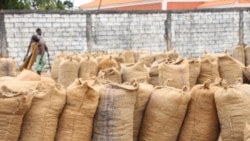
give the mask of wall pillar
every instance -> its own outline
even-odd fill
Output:
[[[8,56],[7,45],[6,31],[5,26],[4,17],[4,13],[1,13],[0,11],[0,56]]]

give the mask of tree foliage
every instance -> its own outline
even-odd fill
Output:
[[[61,1],[63,0],[1,0],[2,2],[0,4],[0,9],[9,10],[28,10],[32,9],[37,10],[60,10],[69,9],[73,8],[73,3],[69,0]]]

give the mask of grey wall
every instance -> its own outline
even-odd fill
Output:
[[[1,54],[7,54],[6,49],[8,50],[8,56],[16,58],[20,65],[27,49],[32,34],[35,34],[35,29],[39,27],[42,29],[44,38],[49,48],[52,60],[58,52],[65,51],[70,51],[78,53],[89,51],[120,51],[127,48],[148,50],[154,53],[166,50],[171,48],[177,50],[181,55],[189,57],[192,56],[196,57],[202,54],[206,50],[209,52],[219,53],[226,49],[231,52],[232,47],[240,43],[250,44],[250,17],[249,8],[245,9],[223,9],[209,10],[187,11],[125,11],[121,12],[115,11],[52,11],[7,11],[0,13],[0,22],[1,26],[0,36]]]

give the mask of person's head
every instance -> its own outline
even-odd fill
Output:
[[[38,35],[42,35],[42,32],[40,28],[38,28],[37,27],[36,32]]]
[[[35,35],[34,36],[33,34],[32,39],[34,42],[39,42],[40,39]]]

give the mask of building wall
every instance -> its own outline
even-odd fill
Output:
[[[57,53],[64,51],[69,51],[77,53],[82,53],[88,51],[120,51],[124,49],[141,49],[150,51],[154,53],[166,50],[169,48],[175,49],[180,55],[187,57],[199,57],[205,50],[209,52],[220,53],[225,49],[228,49],[230,54],[232,48],[239,43],[240,36],[245,44],[250,44],[250,18],[249,9],[223,9],[221,10],[178,11],[125,11],[121,12],[115,11],[90,11],[86,12],[82,11],[41,12],[23,11],[5,11],[5,13],[0,13],[4,15],[4,25],[6,32],[0,32],[7,34],[0,37],[8,42],[5,46],[1,41],[0,45],[2,50],[7,49],[9,57],[15,57],[20,65],[25,54],[31,37],[35,32],[36,28],[40,27],[43,31],[46,42],[49,48],[52,60]],[[239,26],[239,10],[243,10],[243,30]],[[243,36],[241,36],[239,31],[243,31]]]
[[[161,10],[162,8],[162,7],[161,3],[156,3],[152,4],[148,4],[140,5],[130,6],[126,6],[114,8],[106,8],[103,10]]]
[[[168,2],[167,5],[167,9],[170,10],[193,10],[197,8],[197,6],[198,6],[204,3],[205,2]]]

